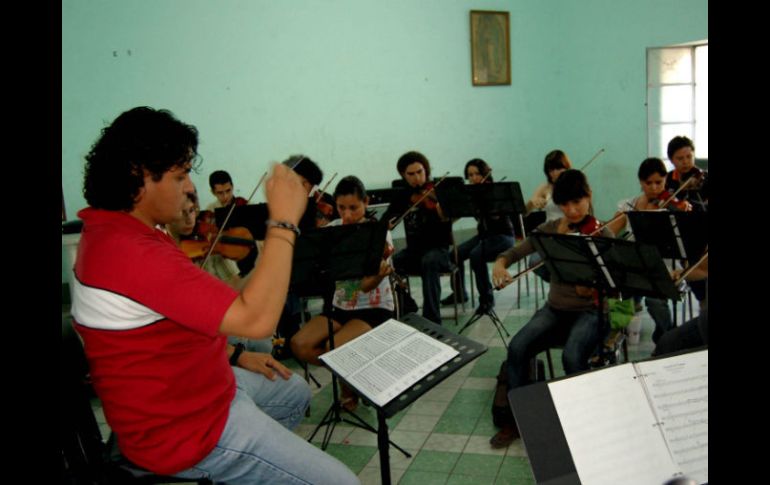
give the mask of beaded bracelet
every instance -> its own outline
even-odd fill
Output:
[[[291,223],[283,221],[277,221],[269,219],[265,223],[268,228],[275,227],[290,230],[294,232],[298,237],[301,232],[299,228],[295,225]]]

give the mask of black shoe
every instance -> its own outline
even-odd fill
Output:
[[[496,449],[503,448],[507,447],[514,441],[520,437],[519,431],[516,425],[514,424],[505,426],[489,440],[492,447]]]
[[[441,300],[441,305],[444,306],[453,305],[454,303],[454,294],[452,293],[447,297]],[[469,297],[466,293],[462,298],[458,298],[457,303],[460,304],[464,303],[469,301]]]

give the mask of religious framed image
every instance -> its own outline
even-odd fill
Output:
[[[487,11],[471,10],[470,15],[471,49],[472,61],[472,82],[474,86],[511,85],[510,61],[509,12],[499,11]]]

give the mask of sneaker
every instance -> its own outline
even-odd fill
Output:
[[[508,447],[515,440],[520,437],[519,431],[515,424],[504,426],[501,430],[490,439],[490,443],[492,447],[496,449]]]
[[[454,303],[454,294],[452,293],[447,297],[441,300],[441,305],[444,306],[453,305]],[[467,292],[462,298],[458,298],[457,304],[458,303],[459,304],[464,303],[469,301],[469,296],[468,298]]]

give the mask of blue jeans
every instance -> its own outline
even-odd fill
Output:
[[[441,325],[440,304],[441,287],[440,282],[440,273],[451,271],[455,265],[450,261],[449,248],[433,248],[422,254],[414,253],[408,247],[393,255],[393,266],[398,274],[416,274],[421,276],[422,282],[423,306],[423,316],[427,319]]]
[[[487,263],[494,261],[500,253],[515,245],[515,237],[507,235],[495,235],[482,239],[477,235],[458,246],[458,257],[460,289],[453,288],[459,298],[466,293],[464,286],[464,261],[470,258],[470,265],[475,277],[479,293],[479,303],[490,307],[494,306],[493,288],[489,277]]]
[[[528,323],[514,335],[508,346],[507,358],[508,380],[508,390],[513,389],[529,383],[529,361],[539,353],[549,348],[563,345],[562,362],[565,373],[569,375],[589,368],[588,359],[603,340],[607,330],[600,327],[599,316],[596,310],[575,312],[556,310],[546,304],[534,314]]]
[[[287,484],[360,484],[359,480],[345,465],[290,431],[300,423],[312,396],[307,383],[295,374],[287,381],[278,376],[274,382],[261,375],[237,367],[233,369],[236,379],[236,394],[231,404],[227,423],[218,443],[209,455],[194,466],[174,475],[184,478],[196,478],[207,477],[216,483],[224,482],[230,485],[274,483]]]

